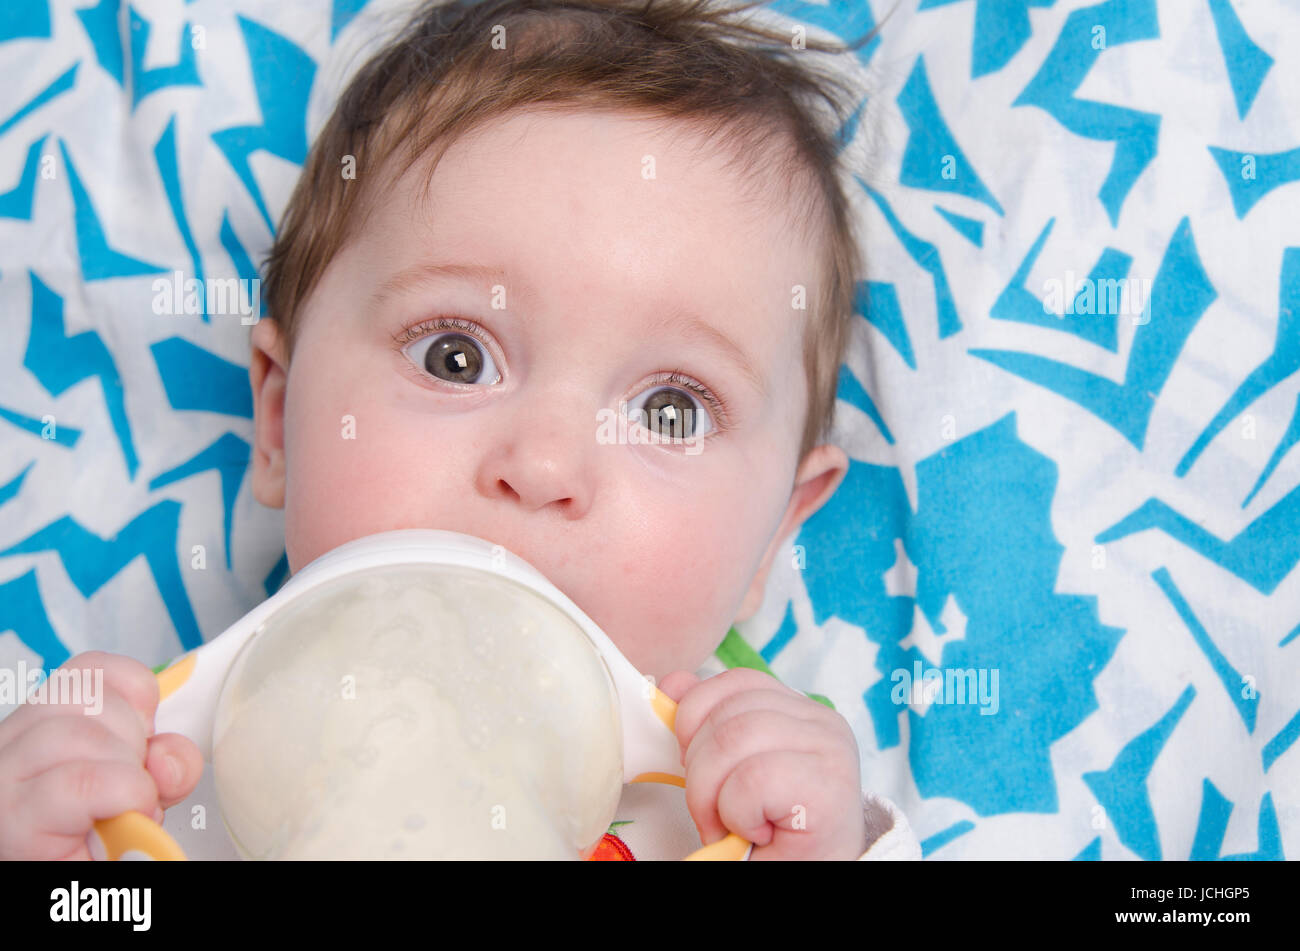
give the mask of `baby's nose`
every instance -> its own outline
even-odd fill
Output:
[[[515,503],[529,512],[552,507],[569,519],[582,518],[591,507],[595,486],[595,424],[583,427],[571,418],[561,420],[543,413],[533,413],[527,418],[512,417],[510,429],[497,445],[485,454],[478,471],[477,488],[485,497]]]
[[[539,471],[525,472],[518,469],[512,470],[509,476],[500,475],[489,489],[489,495],[517,502],[524,510],[535,511],[552,505],[569,519],[581,518],[586,506],[579,490],[569,484],[569,480],[547,471],[543,463]]]

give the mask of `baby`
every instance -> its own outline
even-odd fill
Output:
[[[679,703],[675,726],[686,772],[684,807],[705,845],[735,833],[754,843],[752,859],[847,859],[920,855],[905,819],[886,799],[862,794],[856,738],[841,715],[759,671],[743,668],[697,677],[731,625],[759,609],[769,571],[798,527],[831,496],[848,469],[844,451],[825,442],[851,317],[859,253],[835,166],[836,145],[808,107],[835,82],[812,68],[797,34],[767,33],[708,3],[595,0],[491,0],[433,5],[356,75],[313,147],[271,252],[266,282],[269,317],[253,326],[250,375],[256,413],[252,490],[260,504],[283,509],[291,572],[352,538],[414,526],[466,532],[502,545],[535,565],[607,633],[630,661]],[[106,697],[100,717],[73,716],[59,706],[26,704],[0,725],[0,857],[87,857],[84,839],[94,820],[134,809],[155,817],[191,794],[203,770],[198,750],[179,734],[151,735],[158,692],[149,669],[126,658],[90,652],[65,666],[103,667]]]

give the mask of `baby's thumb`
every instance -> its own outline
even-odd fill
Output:
[[[196,744],[181,734],[175,733],[156,734],[149,738],[145,764],[158,789],[161,808],[167,809],[189,797],[198,783],[203,771],[203,758]]]
[[[691,688],[701,682],[699,678],[689,671],[679,670],[665,676],[658,686],[660,690],[676,703],[680,702],[685,693]]]

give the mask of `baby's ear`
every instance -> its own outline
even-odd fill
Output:
[[[254,405],[254,435],[252,489],[255,499],[266,507],[283,508],[285,488],[284,430],[284,409],[287,380],[287,362],[283,337],[275,320],[263,317],[253,327],[251,334],[251,355],[249,373]]]
[[[747,620],[761,608],[768,576],[775,557],[789,537],[831,497],[847,473],[848,458],[841,448],[831,444],[824,444],[814,448],[805,456],[796,473],[795,482],[787,509],[745,597],[736,622]]]

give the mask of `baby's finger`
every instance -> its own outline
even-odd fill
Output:
[[[57,836],[85,836],[96,820],[109,818],[134,810],[153,817],[158,807],[157,788],[151,776],[139,765],[130,765],[115,761],[77,761],[58,765],[28,780],[12,812],[14,822],[39,832]]]
[[[57,704],[31,704],[32,711],[20,730],[16,730],[6,742],[0,742],[0,748],[17,742],[21,735],[43,724],[54,722],[54,727],[41,727],[45,731],[77,728],[60,725],[75,721],[98,724],[126,743],[134,752],[134,761],[142,764],[147,748],[147,734],[137,711],[120,695],[113,691],[105,691],[103,697],[93,706],[61,703]],[[30,770],[25,775],[34,775],[37,770]],[[51,733],[45,732],[46,737],[52,737]]]
[[[78,840],[76,846],[67,854],[58,856],[56,860],[65,861],[91,861],[93,857],[91,856],[86,840],[83,838]]]
[[[682,670],[671,672],[663,678],[658,688],[674,702],[679,702],[684,694],[702,681],[692,673]]]
[[[7,860],[30,861],[73,860],[87,860],[91,858],[85,837],[54,835],[25,826],[0,826],[0,850]]]
[[[156,677],[148,667],[132,658],[101,652],[91,652],[98,655],[95,663],[102,667],[105,687],[123,697],[138,714],[146,736],[153,734],[154,717],[160,698],[160,691]]]
[[[688,770],[701,753],[710,757],[730,754],[733,765],[741,758],[762,751],[762,744],[754,744],[750,736],[743,737],[747,743],[732,750],[718,750],[716,731],[725,721],[757,711],[766,711],[778,714],[790,722],[791,726],[778,725],[779,733],[770,737],[769,748],[788,747],[787,738],[799,737],[798,749],[811,750],[836,744],[836,731],[814,712],[809,716],[808,701],[803,698],[771,690],[751,690],[726,697],[716,705],[696,732],[682,759],[683,764]]]
[[[136,766],[141,763],[141,757],[132,743],[122,738],[96,719],[78,716],[42,719],[0,750],[0,773],[15,782],[21,782],[38,775],[61,763],[88,760],[114,761]]]
[[[791,751],[778,751],[751,757],[738,765],[728,776],[718,792],[717,809],[724,827],[755,844],[750,859],[762,858],[764,851],[778,845],[781,857],[790,859],[813,858],[824,841],[810,834],[812,822],[826,822],[830,817],[818,814],[827,811],[820,803],[807,800],[807,777],[816,775],[822,764],[821,758],[814,754]]]
[[[129,712],[132,716],[113,723],[113,728],[125,736],[138,732],[144,737],[153,732],[153,717],[158,701],[158,688],[153,674],[142,664],[130,658],[103,652],[92,651],[78,655],[50,673],[49,677],[28,695],[22,708],[0,723],[0,745],[10,741],[15,734],[25,729],[37,718],[72,715],[100,717],[111,707]]]
[[[183,735],[175,733],[156,734],[149,740],[146,766],[156,783],[162,808],[166,809],[186,799],[193,791],[202,775],[204,762],[197,745]]]
[[[721,838],[729,831],[740,832],[726,825],[717,806],[720,790],[732,772],[751,757],[780,750],[791,750],[813,752],[826,749],[826,732],[816,724],[792,718],[785,713],[766,709],[756,709],[715,722],[711,719],[701,728],[687,753],[685,768],[685,796],[688,810],[700,833],[702,844],[708,844]]]
[[[152,724],[144,721],[138,710],[126,696],[106,686],[102,695],[96,698],[93,704],[77,704],[57,703],[42,707],[48,717],[72,717],[101,722],[115,733],[138,747],[140,756],[144,755],[147,736],[152,732]]]
[[[689,748],[692,738],[714,707],[728,696],[748,690],[779,690],[795,696],[801,696],[771,676],[760,671],[748,668],[733,668],[701,682],[693,687],[682,697],[677,709],[674,728],[683,754]]]

